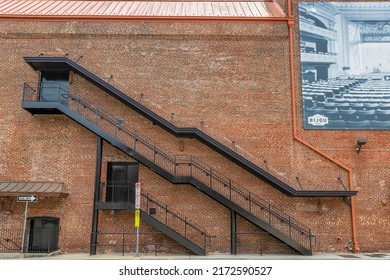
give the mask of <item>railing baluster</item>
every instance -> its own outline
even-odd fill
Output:
[[[271,212],[271,206],[272,205],[268,204],[268,209],[269,221],[269,225],[273,226],[272,225],[271,222],[272,221]]]
[[[184,222],[185,226],[184,231],[184,236],[187,237],[187,219],[185,216]]]
[[[95,123],[98,127],[98,120],[99,116],[98,111],[98,107],[96,107],[96,114],[95,119]]]
[[[187,157],[189,169],[183,169],[183,175],[192,177],[197,180],[203,180],[203,182],[207,181],[207,178],[204,179],[204,174],[209,172],[209,187],[212,188],[217,186],[215,181],[225,184],[229,181],[229,195],[224,191],[218,188],[213,189],[223,195],[228,196],[231,201],[238,203],[236,196],[233,192],[234,190],[240,197],[243,196],[249,200],[249,212],[252,212],[254,206],[258,206],[268,211],[268,216],[269,224],[272,225],[273,217],[279,219],[282,217],[285,221],[288,217],[289,225],[289,229],[285,228],[279,230],[291,238],[293,235],[293,227],[306,234],[308,229],[293,220],[290,216],[285,214],[277,209],[273,209],[274,213],[271,210],[271,205],[266,206],[264,201],[264,208],[259,201],[263,201],[249,192],[249,197],[247,191],[239,185],[235,184],[231,179],[225,178],[221,175],[217,175],[218,173],[209,166],[203,163],[192,156]],[[153,162],[156,163],[158,151],[163,156],[162,161],[160,164],[162,168],[169,169],[169,172],[173,172],[174,176],[177,176],[180,171],[178,168],[178,160],[176,155],[169,156],[157,149],[157,145],[146,138],[144,140],[137,135],[137,131],[135,129],[133,136],[130,132],[129,135],[134,137],[134,151],[137,151],[137,143],[140,138],[142,142],[146,147],[137,152],[144,156],[153,150]],[[111,126],[114,126],[114,137],[116,138],[119,127],[111,117],[88,103],[84,101],[79,96],[76,98],[72,97],[76,102],[76,112],[78,114],[80,105],[93,114],[86,114],[85,118],[88,118],[97,125],[99,121],[98,119],[101,118],[108,121]],[[168,207],[165,207],[165,221],[168,222]],[[175,165],[170,170],[168,160]],[[311,242],[310,234],[308,237],[304,236],[305,240],[310,239],[307,241]],[[112,193],[113,197],[110,199],[114,199],[115,190],[113,188]],[[23,99],[26,98],[25,93],[27,93],[26,85]],[[111,128],[107,128],[107,132],[112,131]],[[184,229],[187,230],[188,221]],[[195,164],[197,169],[193,169]],[[94,120],[93,113],[95,116],[95,122]],[[232,188],[234,183],[235,189]],[[261,219],[261,215],[257,218]],[[298,242],[302,243],[302,240]]]
[[[212,170],[210,166],[210,174],[209,172],[210,180],[210,188],[212,188]]]
[[[137,132],[135,129],[134,134],[134,151],[136,151],[137,136]]]
[[[25,101],[26,101],[26,96],[25,98],[26,92],[26,82],[24,82],[23,85],[23,95],[22,100]]]
[[[193,177],[193,163],[192,156],[190,156],[190,177]]]
[[[229,190],[230,194],[229,195],[229,199],[232,200],[232,181],[233,180],[229,179]]]
[[[124,234],[125,233],[122,233],[122,256],[124,256],[125,250]]]
[[[177,176],[177,158],[175,154],[174,159],[174,163],[173,161],[174,169],[174,176]]]
[[[79,111],[79,107],[80,99],[79,97],[76,97],[76,113],[80,113],[77,111]]]
[[[249,192],[249,198],[248,196],[249,206],[249,212],[252,213],[251,204],[251,192]]]
[[[263,254],[263,250],[262,237],[261,239],[262,234],[260,232],[260,253],[261,257]]]
[[[48,242],[48,252],[47,253],[51,252],[50,251],[51,240],[52,230],[48,230],[49,233],[47,234],[49,235]]]
[[[165,224],[168,225],[168,205],[166,205],[165,210],[165,215],[166,213],[165,218]]]

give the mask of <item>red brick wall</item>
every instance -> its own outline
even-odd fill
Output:
[[[243,154],[264,168],[264,160],[285,181],[299,189],[295,177],[299,177],[305,189],[330,189],[341,188],[337,176],[347,185],[347,172],[292,139],[291,98],[288,47],[288,32],[286,24],[200,23],[164,23],[0,22],[1,52],[0,66],[2,70],[0,92],[3,102],[0,113],[0,180],[44,180],[63,181],[71,194],[65,199],[40,201],[31,211],[31,215],[53,216],[61,218],[60,246],[65,251],[88,251],[91,226],[96,147],[96,136],[63,116],[32,116],[20,107],[23,81],[36,82],[38,76],[23,60],[23,56],[35,56],[41,53],[48,56],[62,56],[68,52],[70,59],[76,60],[81,56],[79,64],[107,81],[113,74],[110,83],[177,126],[197,126],[228,146]],[[192,154],[309,227],[316,236],[315,251],[344,251],[352,238],[350,208],[341,198],[288,198],[194,139],[177,139],[75,75],[71,88],[112,115],[123,118],[125,122],[173,154]],[[389,145],[386,140],[389,133],[385,131],[311,131],[303,130],[300,89],[299,32],[297,23],[294,28],[295,64],[299,136],[341,162],[352,168],[355,188],[359,191],[356,202],[358,240],[363,251],[387,250],[390,245],[390,240],[387,235],[389,219],[388,167]],[[230,252],[230,214],[228,210],[189,185],[173,185],[140,164],[140,178],[146,190],[161,201],[170,205],[177,211],[200,224],[213,237],[209,252]],[[0,199],[12,212],[1,215],[0,227],[9,226],[11,217],[15,226],[19,226],[24,207],[8,199]],[[121,213],[107,213],[100,214],[101,229],[109,228],[118,221],[131,220],[133,215]],[[133,160],[105,143],[104,150],[103,180],[107,161]],[[354,149],[358,138],[368,139],[359,156]],[[240,220],[239,231],[258,231]],[[118,226],[118,231],[131,228]],[[154,230],[146,226],[145,231]]]

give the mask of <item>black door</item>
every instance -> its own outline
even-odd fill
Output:
[[[137,163],[119,162],[108,162],[107,185],[106,202],[129,202],[134,203],[135,199],[135,184],[138,180],[139,164]]]
[[[42,72],[41,84],[40,97],[40,101],[45,102],[59,102],[64,105],[68,105],[69,81],[69,72],[57,72]]]
[[[50,252],[54,251],[58,249],[58,242],[59,222],[59,218],[43,217],[34,218],[30,219],[29,237],[28,244],[28,252]]]

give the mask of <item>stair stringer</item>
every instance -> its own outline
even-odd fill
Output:
[[[22,102],[22,107],[26,109],[29,108],[48,108],[60,111],[73,120],[89,130],[93,133],[101,137],[106,141],[149,168],[153,171],[172,183],[190,184],[220,203],[239,214],[247,220],[262,229],[300,253],[304,255],[312,255],[311,250],[306,248],[283,233],[274,228],[270,225],[252,214],[248,211],[233,202],[212,189],[203,183],[190,176],[181,177],[173,175],[145,157],[141,155],[100,128],[91,122],[85,119],[75,112],[63,105],[57,102]]]
[[[163,223],[158,220],[154,218],[146,212],[142,210],[140,210],[141,215],[141,219],[158,229],[165,234],[195,254],[201,256],[206,256],[206,249],[199,246],[183,236],[172,229]],[[97,207],[101,210],[113,210],[118,208],[114,207],[118,203],[97,203]],[[132,203],[120,203],[120,208],[134,212],[135,208]]]
[[[349,197],[357,195],[357,191],[339,190],[330,191],[318,190],[297,190],[261,168],[246,158],[237,153],[202,131],[194,127],[177,127],[173,124],[163,118],[103,80],[75,62],[66,57],[24,57],[25,61],[36,70],[51,69],[61,69],[65,71],[72,71],[90,82],[106,93],[137,112],[171,134],[180,137],[193,138],[198,140],[257,177],[284,194],[288,196],[299,197]]]

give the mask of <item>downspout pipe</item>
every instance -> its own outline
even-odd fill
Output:
[[[295,77],[294,70],[295,72],[294,58],[293,33],[294,17],[292,13],[292,1],[288,0],[288,17],[289,43],[290,76],[291,88],[291,97],[292,115],[293,135],[293,139],[308,147],[347,171],[348,172],[349,188],[350,192],[354,190],[353,183],[352,169],[348,167],[342,163],[334,159],[298,136],[297,129],[297,116],[296,105],[295,82]],[[356,219],[355,202],[355,197],[350,197],[351,222],[352,234],[353,250],[356,254],[360,252],[360,248],[357,239]]]

